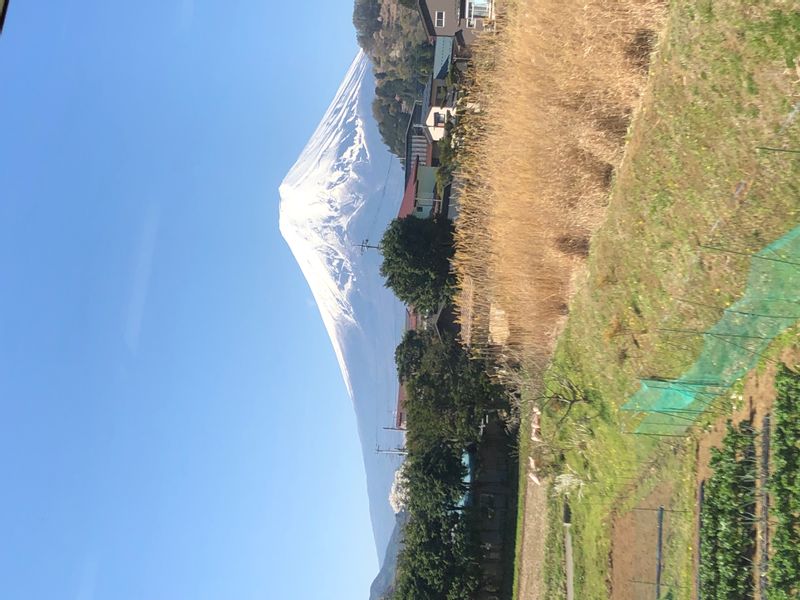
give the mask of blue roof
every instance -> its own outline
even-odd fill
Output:
[[[454,37],[438,36],[435,42],[433,70],[433,79],[444,79],[449,71],[453,53],[454,41]]]
[[[462,463],[466,468],[466,472],[462,482],[464,484],[469,488],[473,481],[476,467],[475,460],[473,453],[465,450],[462,456]],[[457,505],[461,508],[471,505],[472,501],[472,492],[468,489],[459,501]]]

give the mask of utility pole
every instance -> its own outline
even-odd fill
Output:
[[[407,450],[403,448],[397,448],[383,449],[379,446],[376,446],[376,454],[399,455],[404,456],[408,454]]]
[[[361,249],[361,253],[363,254],[365,253],[367,249],[371,249],[380,250],[380,246],[374,245],[370,245],[369,240],[370,239],[365,239],[361,242],[362,243],[355,245]]]

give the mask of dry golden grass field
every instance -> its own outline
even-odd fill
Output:
[[[582,2],[508,0],[499,2],[498,34],[485,36],[476,51],[467,102],[474,110],[466,117],[464,144],[459,159],[460,202],[455,267],[468,292],[458,296],[473,346],[479,349],[498,342],[508,351],[547,356],[564,317],[571,290],[573,269],[585,261],[590,238],[602,221],[614,172],[623,157],[626,133],[645,86],[650,55],[664,21],[665,5],[657,0],[590,1]]]

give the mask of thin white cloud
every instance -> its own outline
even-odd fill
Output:
[[[136,354],[141,336],[145,308],[150,285],[153,261],[156,249],[158,233],[160,226],[160,208],[154,204],[148,209],[140,237],[136,255],[131,293],[127,311],[124,335],[125,342],[131,353]]]

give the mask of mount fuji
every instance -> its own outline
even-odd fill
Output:
[[[312,291],[335,352],[349,394],[355,409],[367,480],[372,526],[380,562],[396,526],[395,516],[388,502],[390,487],[400,460],[398,456],[376,453],[376,445],[394,447],[403,443],[399,433],[381,429],[393,423],[398,384],[393,355],[402,335],[405,313],[403,306],[385,286],[379,271],[381,257],[377,251],[359,247],[366,238],[375,244],[392,218],[396,217],[403,191],[403,169],[399,160],[390,153],[381,140],[371,109],[375,87],[370,62],[363,52],[357,56],[317,129],[280,186],[280,228]]]

